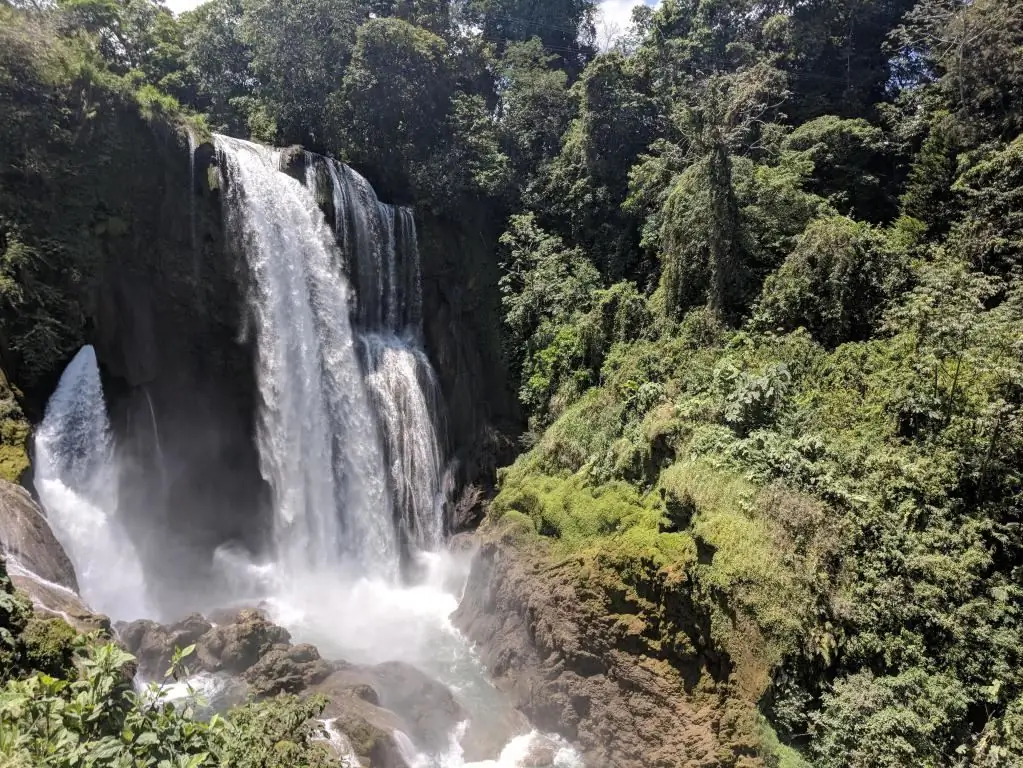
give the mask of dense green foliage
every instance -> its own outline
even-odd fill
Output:
[[[313,719],[323,711],[323,700],[282,697],[234,710],[226,718],[216,715],[206,722],[196,717],[196,706],[203,703],[195,693],[175,702],[169,701],[167,685],[188,672],[185,666],[193,648],[178,650],[164,684],[153,684],[139,693],[133,686],[134,658],[104,639],[79,637],[63,620],[36,618],[24,597],[14,591],[0,558],[0,706],[0,765],[11,768],[164,768],[325,768],[339,764],[322,743],[327,737]]]
[[[636,12],[634,28],[605,53],[593,50],[594,2],[501,0],[214,0],[177,19],[148,0],[66,0],[54,8],[0,8],[0,290],[4,368],[20,387],[42,374],[78,339],[83,313],[65,286],[94,274],[104,237],[116,237],[122,219],[98,203],[51,221],[45,212],[77,192],[80,178],[100,172],[94,134],[114,135],[116,113],[194,112],[218,130],[325,151],[355,163],[384,194],[458,227],[466,211],[494,264],[466,264],[468,286],[500,263],[504,353],[528,421],[526,452],[505,474],[491,515],[565,556],[589,558],[609,595],[641,595],[622,607],[622,624],[635,630],[638,651],[680,665],[718,657],[769,724],[756,732],[768,763],[829,766],[999,766],[1023,762],[1023,586],[1023,342],[1023,5],[1003,0],[779,0],[672,0]],[[41,650],[40,665],[64,662]]]

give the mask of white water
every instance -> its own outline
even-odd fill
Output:
[[[317,188],[321,169],[325,167],[334,206],[336,232],[344,254],[343,264],[357,286],[357,314],[363,364],[367,374],[367,385],[382,428],[393,503],[404,539],[413,551],[435,552],[442,544],[444,507],[448,491],[443,481],[444,463],[438,435],[442,428],[439,382],[421,345],[421,268],[414,218],[410,210],[380,203],[368,181],[350,168],[330,159],[307,157],[307,186]]]
[[[34,483],[53,531],[75,565],[82,596],[94,609],[117,619],[130,619],[150,615],[142,566],[135,547],[124,529],[118,514],[118,481],[112,439],[95,352],[92,347],[84,347],[67,368],[47,407],[44,419],[35,436]]]
[[[250,281],[249,307],[255,326],[260,396],[258,442],[263,475],[273,490],[278,561],[289,577],[339,572],[343,566],[387,577],[398,573],[397,540],[383,466],[383,451],[356,349],[356,336],[349,318],[353,298],[350,286],[340,269],[340,253],[311,191],[296,179],[278,171],[282,156],[275,150],[219,135],[216,140],[225,177],[228,221],[246,256]]]
[[[439,754],[426,754],[404,734],[394,734],[412,768],[516,768],[542,736],[519,732],[491,762],[466,763],[462,743],[467,730],[502,740],[522,727],[451,620],[467,575],[467,562],[442,554],[445,506],[450,493],[439,432],[443,427],[437,378],[422,347],[419,253],[412,212],[380,203],[367,181],[352,170],[332,161],[307,155],[305,184],[281,171],[281,152],[235,139],[216,137],[228,228],[248,267],[248,305],[257,356],[257,437],[262,473],[273,493],[274,527],[271,550],[262,562],[239,545],[225,543],[213,553],[213,571],[236,603],[246,606],[266,602],[274,619],[289,629],[295,641],[315,644],[324,657],[371,665],[396,660],[412,664],[451,688],[471,721],[440,737],[449,746]],[[64,374],[37,438],[36,484],[55,530],[75,564],[86,600],[115,619],[155,615],[144,602],[144,572],[119,519],[113,446],[94,352],[87,347]],[[220,695],[224,680],[202,675],[190,684],[213,697]],[[333,204],[336,229],[333,233],[316,200],[326,188]],[[582,765],[568,747],[557,744],[557,767]],[[324,723],[328,740],[343,753],[346,739],[331,721]],[[146,391],[158,459],[162,458],[156,411]],[[402,565],[420,577],[414,585],[401,583]],[[184,683],[169,692],[174,699],[190,695]]]
[[[533,754],[534,750],[541,749],[553,759],[553,768],[582,768],[582,762],[577,753],[562,740],[542,735],[535,731],[519,736],[511,740],[496,760],[466,762],[459,742],[468,724],[463,722],[452,735],[449,751],[439,756],[431,756],[418,752],[411,739],[400,731],[393,733],[402,758],[410,768],[523,768],[539,764]]]

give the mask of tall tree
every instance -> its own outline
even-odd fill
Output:
[[[342,81],[355,44],[356,29],[369,11],[354,0],[290,0],[286,3],[269,0],[243,0],[242,38],[252,50],[251,71],[258,81],[256,92],[268,114],[275,122],[279,141],[286,143],[302,143],[314,147],[323,147],[328,139],[325,123],[324,106],[329,96],[337,91]]]
[[[479,27],[484,37],[498,45],[500,53],[506,43],[539,37],[548,51],[558,56],[570,71],[578,72],[594,52],[595,31],[594,16],[596,5],[593,0],[465,0],[462,11],[469,22]]]

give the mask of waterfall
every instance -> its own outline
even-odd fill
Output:
[[[419,289],[418,258],[411,213],[380,204],[367,181],[344,166],[307,155],[305,184],[283,171],[281,151],[218,135],[228,227],[234,242],[243,250],[249,273],[249,308],[255,333],[260,401],[258,440],[263,475],[274,492],[277,558],[287,572],[320,573],[346,565],[366,574],[393,577],[399,569],[400,531],[415,548],[440,542],[442,505],[437,502],[441,458],[434,427],[435,377],[418,344]],[[337,232],[332,232],[318,203],[318,173],[330,179]]]
[[[51,527],[74,564],[83,598],[95,609],[118,619],[133,619],[150,615],[145,599],[144,579],[140,559],[118,516],[118,475],[114,458],[114,448],[95,351],[89,346],[83,348],[66,369],[46,409],[45,416],[35,436],[35,459],[34,482]]]
[[[193,264],[193,278],[198,284],[201,270],[201,253],[198,246],[196,200],[196,173],[195,156],[198,146],[198,141],[193,128],[186,124],[185,130],[187,135],[189,151],[189,185],[188,196],[190,207],[190,229]]]
[[[442,453],[437,436],[442,411],[438,380],[421,345],[421,272],[417,237],[412,211],[380,203],[367,180],[350,168],[332,160],[322,159],[330,177],[338,239],[347,255],[346,263],[358,287],[358,317],[362,355],[371,396],[384,432],[392,495],[403,537],[416,550],[431,551],[439,548],[443,535],[444,494]]]

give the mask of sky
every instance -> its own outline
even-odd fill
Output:
[[[599,4],[604,24],[610,29],[616,30],[620,33],[626,32],[630,24],[632,9],[643,2],[654,7],[659,4],[660,0],[603,0]]]
[[[656,5],[660,0],[603,0],[599,3],[603,15],[604,21],[608,28],[624,32],[628,27],[632,8],[636,5],[645,2],[650,5]],[[199,5],[202,0],[166,0],[167,6],[177,13],[189,10]]]

